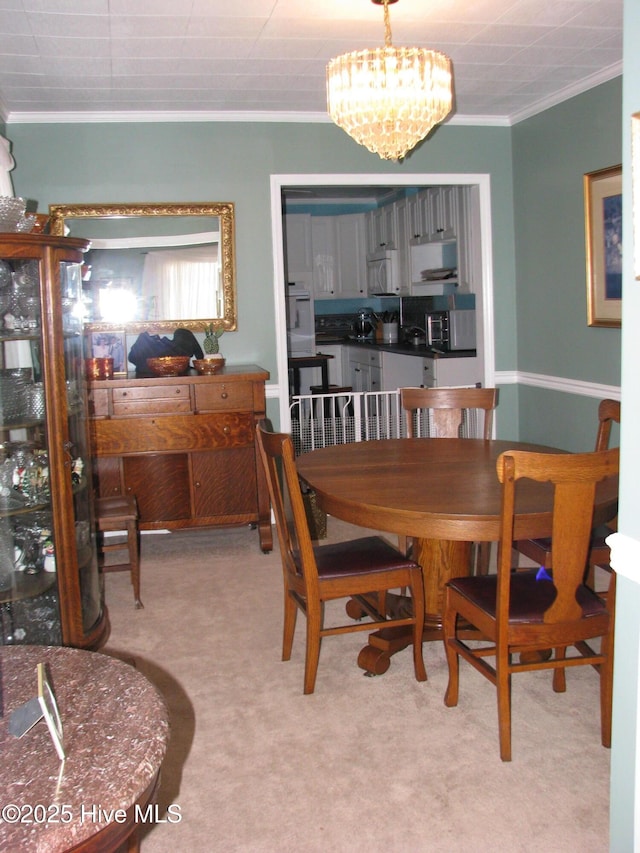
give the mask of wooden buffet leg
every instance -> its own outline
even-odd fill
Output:
[[[442,638],[442,618],[444,598],[444,586],[451,578],[470,575],[472,567],[472,543],[464,541],[421,539],[415,541],[414,559],[423,567],[425,594],[425,624],[422,641],[430,641]],[[369,635],[368,643],[361,651],[358,657],[358,666],[371,675],[380,675],[388,670],[392,655],[411,645],[412,640],[410,627],[402,626],[398,628],[383,628]],[[387,612],[394,615],[407,602],[403,596],[387,595]]]

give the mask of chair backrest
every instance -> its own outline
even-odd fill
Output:
[[[595,451],[600,451],[608,449],[610,440],[611,429],[613,422],[620,424],[620,414],[621,406],[620,402],[610,399],[605,399],[600,402],[598,409],[598,419],[599,423],[596,441]]]
[[[401,407],[407,412],[407,437],[418,437],[420,433],[419,426],[419,413],[423,410],[429,410],[431,425],[430,437],[452,438],[462,437],[462,426],[470,410],[482,410],[484,419],[481,437],[485,439],[491,439],[493,424],[493,413],[497,405],[498,391],[494,388],[435,388],[400,388]]]
[[[514,538],[514,508],[518,493],[517,482],[525,478],[542,483],[551,483],[553,502],[552,540],[553,544],[553,582],[558,594],[545,613],[544,623],[553,623],[580,619],[582,610],[576,599],[576,591],[582,583],[590,544],[596,487],[599,482],[608,477],[617,477],[619,469],[619,448],[609,450],[576,454],[551,454],[521,451],[506,451],[497,460],[498,478],[503,485],[502,498],[500,543],[498,553],[498,607],[503,614],[508,611],[509,588],[511,572],[511,551]]]
[[[318,583],[317,569],[312,542],[296,467],[293,443],[291,438],[288,434],[272,432],[266,420],[262,420],[257,424],[256,433],[257,443],[266,475],[269,493],[276,523],[276,528],[284,572],[304,581],[309,595],[309,587]]]

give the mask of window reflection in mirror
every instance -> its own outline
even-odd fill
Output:
[[[85,323],[92,329],[124,328],[131,331],[171,329],[178,325],[198,331],[206,322],[227,330],[236,329],[233,204],[212,203],[192,205],[54,205],[50,207],[52,233],[63,233],[91,240],[91,249],[86,253],[83,274]]]

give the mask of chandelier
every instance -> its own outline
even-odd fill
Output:
[[[400,160],[439,123],[448,115],[452,107],[452,77],[449,57],[440,52],[422,48],[392,47],[388,5],[398,0],[370,0],[377,5],[384,5],[385,46],[381,48],[360,50],[341,55],[331,60],[327,67],[327,89],[328,111],[331,119],[357,142],[386,160]]]

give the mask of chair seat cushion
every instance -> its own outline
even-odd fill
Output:
[[[397,569],[417,568],[417,564],[380,537],[372,536],[339,543],[315,546],[314,550],[319,578],[326,579],[381,572]],[[298,562],[298,554],[295,561]]]
[[[538,569],[528,571],[514,572],[511,577],[510,594],[510,615],[509,619],[510,623],[542,622],[544,614],[556,598],[556,588],[550,579],[538,579]],[[484,576],[462,577],[453,579],[446,584],[478,606],[491,617],[495,619],[497,592],[497,574]],[[585,617],[599,615],[605,612],[606,605],[602,599],[585,585],[579,585],[576,596]]]

